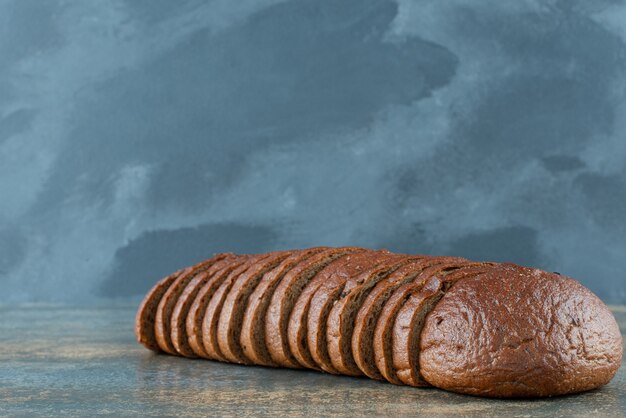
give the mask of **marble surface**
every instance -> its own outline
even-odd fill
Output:
[[[315,372],[242,366],[152,354],[135,343],[132,329],[135,306],[79,307],[31,305],[18,307],[0,306],[0,416],[89,416],[102,415],[125,416],[143,415],[158,416],[186,415],[191,416],[237,416],[264,415],[313,416],[324,415],[351,416],[363,414],[383,416],[546,416],[626,416],[626,372],[623,366],[610,384],[598,390],[577,395],[539,400],[491,400],[459,395],[438,390],[394,386],[365,379],[333,376]],[[620,306],[613,308],[622,330],[626,330],[626,307]]]

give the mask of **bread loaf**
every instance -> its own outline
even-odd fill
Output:
[[[571,278],[513,264],[481,263],[454,257],[412,256],[352,247],[319,248],[252,255],[219,254],[190,268],[178,271],[158,282],[148,293],[138,309],[135,325],[137,341],[152,351],[238,363],[281,367],[308,368],[339,374],[360,376],[418,387],[431,385],[455,392],[488,397],[544,397],[580,392],[596,388],[608,383],[618,370],[622,356],[622,338],[614,316],[595,295]]]

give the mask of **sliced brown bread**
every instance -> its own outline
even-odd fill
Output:
[[[216,272],[211,279],[200,288],[195,297],[190,307],[185,320],[185,327],[189,346],[197,357],[208,358],[208,355],[205,350],[203,341],[202,326],[207,307],[212,297],[221,284],[232,272],[243,264],[249,259],[250,255],[242,255]]]
[[[138,342],[151,350],[157,352],[161,351],[156,339],[154,326],[157,308],[162,297],[179,275],[184,274],[188,269],[182,269],[162,279],[152,287],[142,301],[137,312],[135,322],[135,335]]]
[[[186,330],[186,323],[187,315],[196,296],[202,287],[210,281],[215,280],[215,274],[241,258],[240,256],[232,255],[221,260],[212,265],[209,269],[196,275],[187,285],[179,297],[173,309],[170,322],[171,336],[172,343],[177,352],[182,355],[188,357],[197,357],[192,348],[190,347]]]
[[[296,251],[296,252],[284,260],[276,267],[265,274],[249,298],[243,318],[240,336],[240,341],[244,354],[248,358],[255,364],[269,366],[278,366],[272,359],[267,348],[265,332],[265,319],[270,302],[274,291],[282,279],[292,268],[298,264],[328,248],[329,247],[318,247],[305,250]]]
[[[332,364],[328,351],[326,336],[326,327],[327,319],[334,302],[341,294],[346,282],[357,277],[362,273],[388,260],[397,256],[385,250],[381,250],[370,254],[359,253],[349,257],[345,262],[337,265],[335,270],[328,275],[328,279],[323,282],[315,292],[311,300],[304,327],[306,332],[306,341],[308,345],[303,345],[307,350],[302,353],[308,354],[316,366],[329,373],[338,373]]]
[[[288,321],[287,328],[287,333],[289,348],[295,359],[304,367],[321,370],[315,363],[310,354],[307,339],[307,322],[311,299],[318,288],[333,275],[331,274],[338,269],[341,271],[340,265],[353,257],[363,253],[375,254],[375,252],[368,250],[361,250],[346,255],[333,261],[318,272],[306,285],[296,300]]]
[[[442,297],[452,283],[464,278],[482,274],[493,268],[493,264],[486,264],[454,270],[445,275],[433,276],[432,282],[425,286],[419,291],[410,296],[399,310],[394,322],[392,334],[392,353],[393,367],[399,380],[405,384],[417,387],[431,386],[419,374],[419,347],[420,335],[427,315]]]
[[[170,324],[171,314],[175,304],[179,296],[189,282],[198,274],[208,269],[216,262],[233,254],[223,253],[201,262],[193,266],[190,271],[180,275],[171,285],[162,297],[156,312],[155,325],[155,336],[160,348],[167,353],[177,355],[177,353],[171,341]]]
[[[384,380],[384,378],[377,368],[374,356],[373,339],[375,327],[384,305],[398,287],[410,282],[426,268],[451,260],[451,257],[436,257],[430,256],[412,262],[399,268],[375,286],[370,292],[357,313],[352,338],[352,355],[359,368],[364,374],[373,379]]]
[[[421,290],[425,282],[433,276],[450,269],[455,269],[471,263],[467,260],[460,258],[455,261],[448,261],[425,269],[411,282],[399,287],[385,303],[377,321],[374,333],[373,344],[375,361],[379,371],[387,381],[397,384],[401,384],[393,368],[392,341],[392,334],[394,321],[399,310],[410,295]]]
[[[228,361],[241,364],[251,364],[251,360],[246,357],[240,343],[240,332],[245,310],[249,297],[265,273],[271,270],[281,263],[284,259],[291,255],[292,251],[281,251],[279,252],[271,253],[261,261],[257,262],[244,273],[235,280],[226,297],[217,322],[217,339],[222,354]]]
[[[236,280],[249,269],[254,267],[256,263],[261,262],[269,256],[267,254],[251,255],[242,265],[235,269],[224,279],[211,298],[207,305],[202,324],[202,338],[203,346],[208,357],[214,360],[227,361],[220,348],[218,339],[217,326],[223,306],[229,291]]]
[[[135,331],[138,341],[153,351],[160,351],[170,343],[178,353],[236,362],[219,348],[236,352],[239,343],[242,357],[246,356],[246,338],[256,345],[265,343],[267,351],[255,348],[268,363],[291,367],[301,366],[291,351],[290,342],[294,337],[294,351],[304,357],[308,353],[316,369],[355,375],[355,365],[369,376],[382,377],[393,383],[420,386],[429,384],[445,390],[490,397],[542,397],[574,393],[597,388],[609,382],[621,366],[623,343],[618,324],[608,308],[590,291],[573,279],[544,271],[508,264],[478,263],[451,257],[410,260],[405,256],[350,247],[292,251],[308,255],[267,260],[274,255],[228,256],[221,261],[209,260],[164,278],[148,292],[137,313]],[[250,321],[248,337],[237,330],[245,327],[247,312],[258,319]],[[361,363],[373,363],[378,370],[377,376]],[[354,363],[350,365],[350,353],[346,353],[346,341],[350,341]],[[262,364],[254,357],[245,357],[255,364]],[[181,341],[187,333],[188,347]]]
[[[358,251],[364,251],[364,249],[353,247],[342,247],[325,250],[297,264],[285,275],[276,288],[269,305],[265,320],[265,331],[267,348],[273,361],[284,367],[298,368],[303,366],[297,362],[290,350],[288,340],[288,323],[291,312],[295,303],[306,284],[322,269],[334,260],[345,255]]]
[[[375,285],[383,280],[400,267],[423,257],[418,256],[412,257],[399,255],[398,257],[390,257],[383,263],[362,273],[357,277],[347,281],[339,297],[334,303],[329,313],[326,323],[326,333],[328,352],[333,366],[339,373],[354,376],[364,375],[356,364],[352,355],[351,343],[357,312],[370,291]]]

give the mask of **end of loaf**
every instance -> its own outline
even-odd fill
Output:
[[[428,316],[421,335],[419,364],[422,376],[433,386],[460,393],[490,397],[540,397],[562,395],[595,389],[609,382],[621,365],[622,353],[622,338],[615,318],[605,305],[589,290],[573,279],[556,274],[505,263],[482,275],[462,280],[450,289]]]

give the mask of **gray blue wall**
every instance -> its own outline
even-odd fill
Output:
[[[61,301],[138,297],[162,275],[222,250],[249,252],[320,245],[360,245],[416,253],[447,254],[536,266],[576,277],[610,303],[626,303],[626,3],[606,1],[369,1],[357,0],[229,1],[104,1],[0,0],[0,302]]]

